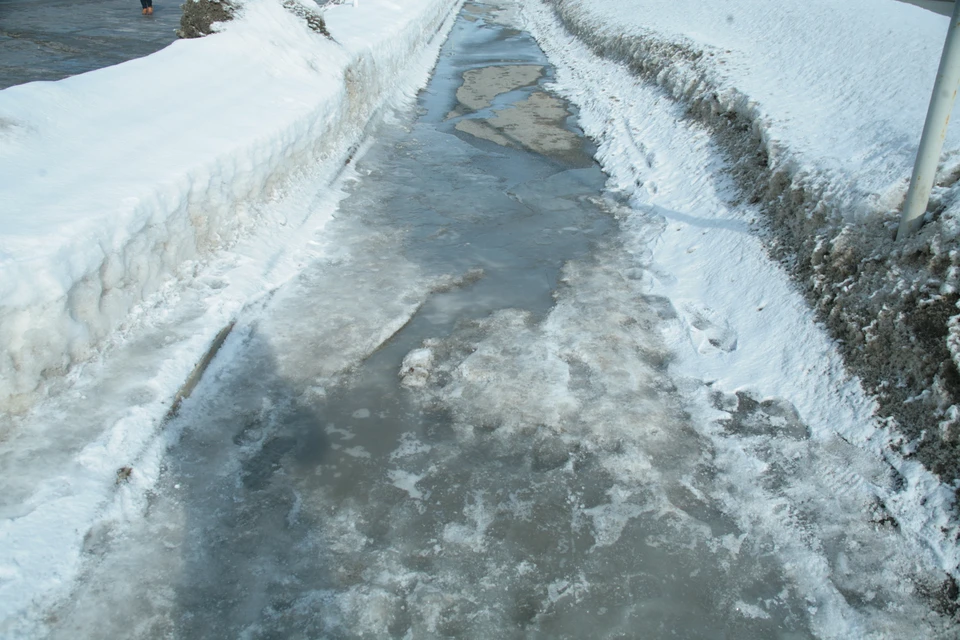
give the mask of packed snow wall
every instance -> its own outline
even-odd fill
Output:
[[[269,234],[273,225],[299,222],[264,219],[258,205],[279,195],[292,175],[309,171],[331,180],[351,158],[371,117],[400,90],[405,69],[439,29],[458,3],[450,0],[419,0],[401,5],[379,2],[328,8],[326,17],[332,38],[317,32],[299,12],[290,10],[291,0],[248,0],[234,3],[235,18],[210,37],[178,42],[154,55],[60,81],[30,83],[0,91],[0,185],[4,214],[0,224],[0,410],[15,412],[28,409],[44,391],[45,385],[98,353],[151,295],[176,278],[189,278],[208,256],[250,234]],[[297,0],[312,13],[320,10],[312,0]]]
[[[749,14],[748,0],[714,9],[729,12],[726,20],[715,20],[716,32],[699,32],[683,6],[660,7],[663,13],[677,13],[677,23],[695,32],[694,37],[658,29],[657,16],[648,27],[609,20],[617,12],[640,24],[651,15],[640,6],[587,5],[577,0],[547,0],[567,29],[599,55],[625,64],[637,77],[660,86],[674,99],[686,105],[688,117],[705,124],[724,153],[743,202],[756,205],[765,213],[771,253],[783,261],[838,343],[851,370],[878,399],[881,415],[890,419],[903,438],[893,444],[903,454],[916,457],[948,483],[960,478],[960,313],[957,308],[960,286],[960,161],[954,140],[950,139],[923,229],[905,242],[893,241],[922,122],[922,111],[891,104],[888,112],[905,112],[901,121],[892,122],[876,103],[902,101],[906,90],[919,95],[924,108],[930,92],[911,86],[921,80],[932,83],[942,39],[929,37],[923,52],[884,41],[877,44],[906,60],[924,59],[923,69],[885,67],[882,60],[869,61],[866,47],[855,62],[834,50],[821,56],[852,77],[835,81],[835,95],[808,95],[822,112],[809,112],[803,127],[781,126],[779,106],[757,98],[733,54],[722,45],[737,39],[735,22]],[[836,39],[849,38],[851,49],[860,46],[857,37],[879,39],[877,26],[903,18],[882,13],[921,10],[880,0],[856,7],[824,6],[823,10],[870,13],[870,30],[840,19]],[[803,24],[777,20],[769,11],[791,12],[790,4],[756,8],[756,20],[770,29],[772,41],[781,35],[776,29],[791,29],[804,39]],[[848,158],[817,156],[817,143],[830,144],[837,129],[838,147],[860,137],[864,143],[848,153]],[[789,91],[775,62],[760,62],[772,93]],[[815,59],[796,61],[810,88],[818,89]],[[890,86],[871,95],[866,88],[878,78],[885,78]],[[877,115],[855,129],[859,108]],[[856,75],[865,70],[875,74],[858,82]],[[799,133],[825,139],[811,144]],[[819,47],[816,37],[810,36],[809,52]],[[809,14],[818,7],[793,7]],[[796,94],[782,98],[796,103]],[[719,47],[703,43],[715,39]],[[918,22],[931,19],[919,14]]]

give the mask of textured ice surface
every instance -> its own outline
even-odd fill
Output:
[[[64,620],[52,629],[53,637],[98,634],[124,636],[132,625],[139,637],[159,637],[174,630],[179,637],[234,636],[265,611],[274,579],[289,586],[320,578],[308,550],[318,545],[313,492],[308,486],[321,459],[336,455],[342,468],[365,468],[384,447],[364,437],[364,429],[383,413],[376,402],[353,405],[333,422],[314,410],[335,392],[338,382],[412,317],[430,290],[430,283],[416,266],[400,257],[392,240],[367,228],[361,237],[333,232],[352,249],[322,260],[277,291],[261,310],[250,310],[236,328],[197,390],[181,407],[181,416],[169,423],[166,441],[172,448],[161,464],[159,485],[148,493],[143,519],[104,518],[88,535],[82,553],[88,565],[75,592],[59,610]],[[344,550],[362,547],[367,537],[347,522],[331,547]],[[415,479],[397,475],[393,480],[415,495]],[[129,588],[151,591],[131,600]],[[137,575],[136,587],[117,576]],[[308,481],[305,486],[292,486],[284,478]],[[230,600],[230,615],[222,616],[222,607]]]

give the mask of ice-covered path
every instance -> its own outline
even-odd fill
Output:
[[[513,11],[489,4],[466,5],[415,113],[397,113],[381,126],[350,179],[348,194],[322,236],[323,255],[267,300],[244,312],[198,387],[167,426],[158,480],[143,496],[120,480],[118,505],[85,536],[82,577],[42,623],[50,637],[465,637],[626,637],[753,638],[952,637],[947,620],[934,610],[946,576],[924,523],[909,519],[915,481],[870,449],[870,405],[838,371],[838,360],[781,274],[751,239],[750,211],[724,208],[722,164],[700,131],[679,121],[673,106],[653,90],[611,82],[599,61],[581,78],[551,20],[531,2],[526,18],[558,67],[552,67]],[[630,103],[633,120],[609,124],[632,133],[631,145],[611,134],[598,151],[612,178],[602,174],[564,96],[577,99],[584,125],[597,126],[601,103]],[[716,280],[743,279],[752,272],[751,291],[730,292],[751,315],[737,316],[718,299]],[[630,179],[648,189],[645,205],[624,188],[623,166],[636,167]],[[775,334],[786,330],[810,352],[807,361]],[[690,254],[713,254],[711,274]]]

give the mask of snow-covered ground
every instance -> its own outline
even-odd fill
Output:
[[[935,637],[942,621],[924,611],[924,597],[950,594],[950,580],[960,577],[952,487],[891,448],[899,432],[874,418],[875,404],[846,371],[839,351],[782,269],[766,257],[759,208],[739,202],[737,158],[725,157],[724,134],[758,139],[774,176],[857,225],[877,214],[886,221],[904,191],[946,19],[893,1],[820,2],[565,2],[520,1],[523,19],[557,69],[555,89],[580,108],[580,125],[599,143],[598,159],[609,175],[623,244],[567,268],[557,306],[542,320],[507,311],[479,324],[479,336],[429,342],[407,362],[422,380],[425,403],[459,416],[488,415],[507,438],[523,431],[512,420],[538,415],[547,429],[572,428],[618,479],[609,503],[573,511],[593,523],[597,548],[615,542],[628,522],[645,514],[629,501],[644,490],[643,473],[670,478],[690,509],[718,506],[741,535],[716,538],[731,558],[769,552],[806,611],[809,632],[821,637],[906,637],[925,618],[922,637]],[[0,430],[0,634],[26,633],[51,599],[71,588],[86,549],[99,545],[95,522],[137,521],[159,476],[168,439],[159,431],[175,393],[221,328],[259,306],[306,264],[330,251],[322,234],[342,195],[337,178],[387,104],[406,102],[425,81],[456,3],[367,1],[324,11],[332,41],[317,34],[275,0],[249,0],[224,33],[172,46],[146,58],[54,83],[37,83],[0,91],[0,341],[0,401],[6,412]],[[397,270],[389,292],[404,304],[359,312],[375,337],[334,358],[360,360],[404,323],[427,290],[404,291],[408,271]],[[676,432],[633,430],[643,415],[671,412],[641,394],[645,384],[681,398],[692,450]],[[484,549],[483,502],[465,506],[468,525],[448,525],[452,542]],[[690,105],[718,117],[747,117],[748,126],[725,134],[690,117]],[[734,602],[741,618],[760,621],[791,598]],[[394,469],[393,483],[418,501],[418,478]],[[557,582],[550,598],[586,593],[590,585]],[[704,482],[689,475],[706,458],[721,482]],[[956,165],[960,133],[949,136],[946,174]],[[279,301],[303,312],[297,287],[284,289]],[[953,224],[947,188],[937,233]],[[591,46],[571,36],[554,17],[557,6],[568,26]],[[115,474],[127,464],[136,471],[121,484]],[[571,386],[583,374],[598,387]],[[290,376],[304,375],[294,357]]]
[[[656,0],[629,0],[625,3],[561,0],[558,4],[584,22],[596,27],[598,39],[607,36],[643,36],[656,39],[665,50],[649,54],[669,57],[674,64],[657,80],[675,95],[690,100],[703,91],[713,91],[717,110],[754,112],[756,132],[766,145],[774,172],[785,164],[794,172],[801,167],[847,191],[834,197],[863,200],[857,210],[866,216],[881,207],[893,208],[903,195],[934,80],[948,20],[937,14],[891,0],[870,0],[769,3],[762,0],[741,0],[731,3],[702,3],[691,0],[663,3]],[[946,137],[945,155],[952,159],[960,149],[960,130],[953,128]]]

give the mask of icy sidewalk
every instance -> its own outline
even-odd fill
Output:
[[[749,230],[750,211],[726,206],[721,164],[702,129],[677,125],[674,105],[564,40],[544,13],[531,20],[559,68],[555,78],[542,59],[516,54],[529,39],[492,6],[469,4],[421,101],[417,124],[402,117],[381,129],[325,238],[340,250],[312,263],[262,307],[244,315],[202,384],[170,427],[171,446],[142,511],[108,513],[91,531],[84,545],[85,571],[48,621],[53,638],[136,629],[141,636],[591,637],[660,636],[771,638],[951,638],[955,630],[936,596],[949,594],[936,531],[940,495],[922,495],[923,474],[872,449],[871,404],[841,369],[836,352]],[[517,126],[519,114],[535,104],[562,123],[552,89],[562,89],[580,104],[580,122],[601,133],[601,155],[619,189],[598,198],[596,168],[547,144],[549,158],[531,159],[527,138]],[[617,218],[620,233],[609,232],[607,215]]]
[[[807,638],[806,601],[783,577],[778,557],[745,536],[709,493],[719,482],[709,441],[693,431],[666,368],[661,326],[675,317],[670,300],[651,296],[632,236],[622,245],[610,211],[626,214],[600,193],[604,182],[563,101],[545,89],[554,74],[530,38],[494,6],[470,4],[447,42],[414,124],[404,116],[382,130],[358,166],[358,179],[324,233],[340,252],[310,264],[263,308],[244,315],[213,367],[170,427],[171,446],[143,519],[102,519],[85,544],[85,568],[72,594],[56,608],[50,628],[53,638],[136,629],[142,636],[478,637],[656,635],[661,628],[703,637],[718,628],[766,638],[782,630]]]

